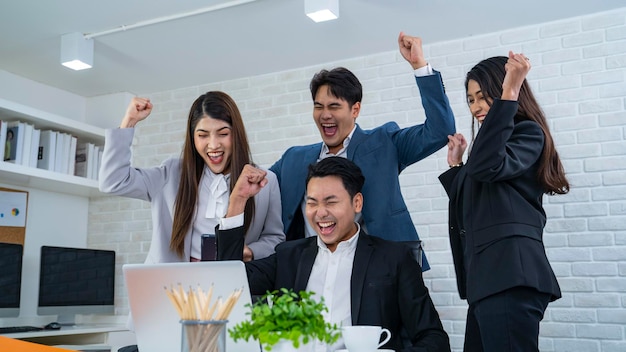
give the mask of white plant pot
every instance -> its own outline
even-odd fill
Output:
[[[273,346],[270,352],[314,352],[314,346],[313,341],[309,341],[309,343],[305,344],[300,344],[299,348],[295,348],[290,340],[281,339]]]

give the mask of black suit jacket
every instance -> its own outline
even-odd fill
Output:
[[[470,155],[465,166],[452,168],[442,174],[439,178],[449,197],[449,235],[460,296],[467,299],[470,304],[478,300],[513,287],[522,286],[535,288],[541,292],[551,294],[553,301],[561,296],[558,283],[546,256],[542,239],[546,218],[542,203],[543,190],[536,177],[544,141],[544,134],[537,123],[530,121],[515,121],[517,102],[496,100],[491,107],[476,138]]]
[[[368,235],[361,231],[356,248],[350,285],[352,325],[376,325],[388,328],[391,332],[392,338],[384,347],[399,351],[426,351],[431,352],[450,351],[449,340],[423,281],[421,268],[415,260],[408,246]],[[284,288],[290,288],[297,292],[306,288],[318,250],[316,236],[282,243],[276,247],[276,253],[269,257],[245,263],[252,295],[261,295],[268,291]],[[218,260],[241,259],[243,251],[243,231],[238,228],[232,230],[218,231]],[[412,346],[404,347],[401,337],[403,328],[411,341]]]

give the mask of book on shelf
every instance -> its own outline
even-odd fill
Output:
[[[38,158],[39,142],[41,133],[41,129],[34,128],[32,132],[30,156],[29,163],[28,167],[37,168]]]
[[[95,179],[93,174],[94,168],[93,166],[96,161],[95,150],[95,145],[92,143],[78,143],[76,152],[75,165],[75,175],[91,179]]]
[[[62,172],[62,161],[64,153],[64,134],[60,132],[55,132],[56,136],[56,143],[55,160],[54,167],[53,171],[58,172]]]
[[[103,146],[97,146],[96,149],[96,159],[95,166],[93,174],[93,178],[98,181],[99,175],[99,171],[102,160],[103,152]]]
[[[55,167],[57,136],[57,132],[50,130],[42,130],[40,136],[37,161],[37,168],[43,169],[51,171],[55,171],[54,167]]]
[[[88,178],[88,174],[87,172],[88,168],[87,163],[88,165],[88,143],[78,143],[76,152],[75,161],[75,176],[85,177]]]
[[[2,151],[2,161],[6,160],[5,159],[5,155],[7,146],[6,142],[7,126],[7,122],[0,120],[0,147]]]
[[[70,134],[62,132],[57,132],[57,144],[55,164],[55,172],[66,174],[69,172],[69,163],[74,161],[73,155],[70,159],[71,141],[72,136]]]
[[[66,172],[66,173],[70,175],[74,175],[75,169],[75,158],[77,146],[77,137],[73,136],[70,135],[70,147],[69,151],[68,168]]]
[[[7,132],[5,150],[5,159],[3,160],[13,163],[18,164],[22,164],[22,157],[24,140],[25,124],[19,121],[9,121],[7,127]]]
[[[61,156],[62,160],[61,161],[61,167],[59,172],[66,174],[68,173],[69,167],[70,158],[69,158],[71,147],[71,135],[67,133],[61,133],[63,136],[62,152]],[[72,161],[73,163],[73,159],[72,157]]]
[[[23,141],[22,152],[21,165],[28,166],[30,163],[31,148],[32,138],[34,127],[33,125],[28,123],[24,123],[24,137]]]
[[[17,121],[6,121],[0,120],[0,144],[3,156],[3,161],[9,162],[29,167],[42,169],[70,175],[74,175],[97,180],[100,161],[102,157],[102,147],[93,143],[79,142],[77,137],[68,133],[50,130],[42,130],[27,122]]]

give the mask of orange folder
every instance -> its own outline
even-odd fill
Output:
[[[21,340],[9,338],[5,336],[0,336],[0,351],[9,351],[32,352],[64,352],[62,351],[76,352],[70,350],[33,343],[27,342]]]

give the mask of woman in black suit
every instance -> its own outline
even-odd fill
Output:
[[[569,184],[555,147],[544,115],[534,97],[526,80],[526,76],[530,69],[530,60],[523,55],[510,52],[508,57],[494,57],[481,61],[468,72],[465,84],[470,112],[480,126],[465,165],[461,159],[468,144],[462,134],[449,135],[448,152],[449,170],[443,173],[439,178],[449,197],[449,234],[460,296],[469,302],[464,347],[464,351],[521,351],[525,352],[538,351],[539,324],[549,303],[561,297],[558,283],[546,256],[542,239],[546,218],[542,203],[543,194],[563,194],[569,192]]]

